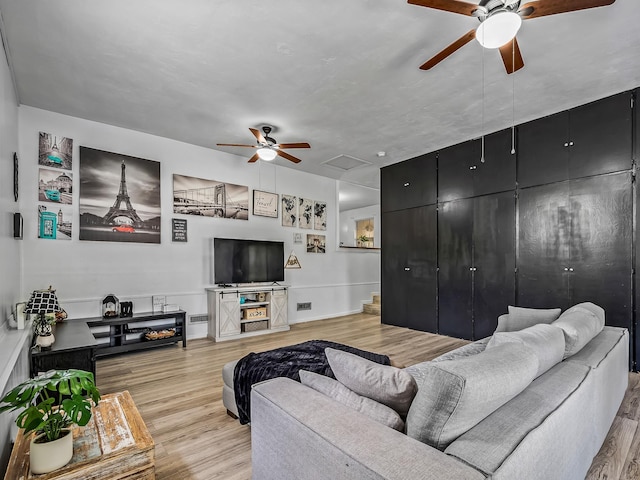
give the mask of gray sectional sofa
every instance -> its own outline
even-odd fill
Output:
[[[492,337],[469,344],[433,360],[404,369],[413,377],[418,388],[405,419],[404,431],[395,430],[316,389],[285,378],[278,378],[255,385],[252,392],[252,463],[254,480],[345,479],[433,479],[560,480],[583,479],[605,438],[623,398],[628,382],[629,338],[627,329],[604,326],[604,311],[593,304],[581,304],[562,313],[549,310],[546,315],[514,308],[500,320],[498,329]],[[528,313],[534,313],[534,320],[526,320]]]

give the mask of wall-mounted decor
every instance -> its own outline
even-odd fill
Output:
[[[247,186],[233,184],[212,180],[173,174],[173,213],[243,220],[248,220],[249,190]]]
[[[284,268],[287,269],[301,269],[301,265],[294,251],[292,251],[289,256],[285,264]]]
[[[16,152],[14,152],[13,157],[13,185],[14,199],[17,203],[19,194],[19,162],[18,157]]]
[[[325,253],[326,249],[326,235],[307,234],[307,253]]]
[[[64,204],[71,204],[73,187],[72,174],[69,172],[62,172],[43,168],[39,168],[38,183],[38,200],[43,201]]]
[[[80,193],[80,225],[79,240],[149,243],[160,243],[161,227],[160,162],[80,146]]]
[[[72,170],[72,160],[73,140],[69,138],[57,136],[47,133],[39,132],[39,146],[38,163],[43,166],[60,168],[68,170]]]
[[[187,242],[187,219],[172,219],[172,242]]]
[[[278,216],[278,194],[266,192],[258,190],[253,190],[253,215],[277,218]]]
[[[306,229],[313,229],[313,200],[308,199],[304,198],[299,198],[299,206],[298,210],[299,218],[299,228]]]
[[[327,206],[326,202],[314,202],[314,230],[326,230],[327,222]]]
[[[293,243],[296,244],[302,244],[303,240],[302,239],[302,234],[298,232],[297,232],[293,234]]]
[[[283,194],[281,197],[282,209],[282,225],[284,226],[293,227],[297,226],[298,214],[298,202],[296,196],[287,195]]]
[[[71,240],[73,211],[72,207],[67,206],[43,205],[38,205],[38,238],[53,240]]]

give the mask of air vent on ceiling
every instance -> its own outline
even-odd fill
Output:
[[[336,168],[346,171],[364,165],[369,165],[372,163],[347,155],[340,155],[322,163],[325,165]]]

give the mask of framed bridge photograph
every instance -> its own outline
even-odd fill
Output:
[[[80,146],[79,167],[79,240],[146,243],[160,243],[161,227],[160,162]]]
[[[248,220],[249,206],[249,190],[247,186],[233,184],[212,180],[173,174],[173,213],[240,220]]]

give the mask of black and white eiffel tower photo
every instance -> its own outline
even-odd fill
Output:
[[[161,212],[160,203],[160,162],[99,150],[80,146],[79,191],[80,191],[79,208],[80,212],[79,235],[80,240],[150,243],[160,243]]]

